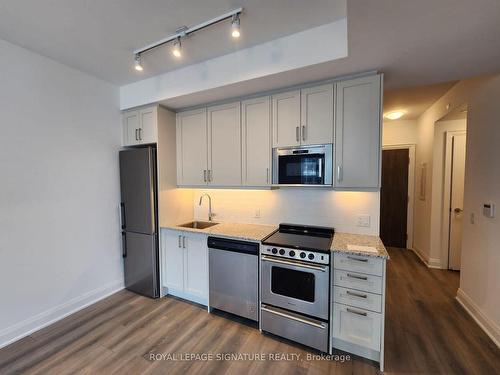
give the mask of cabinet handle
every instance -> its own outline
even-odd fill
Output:
[[[207,176],[208,182],[212,182],[212,170],[208,170]]]
[[[266,168],[266,183],[269,183],[269,168]]]
[[[207,181],[207,170],[205,170],[207,169],[203,170],[203,177],[205,184]]]
[[[346,310],[351,313],[363,316],[365,316],[366,318],[367,314],[366,312],[363,312],[351,309],[352,308],[347,308]]]
[[[299,126],[297,126],[296,129],[296,141],[298,142],[300,141],[299,130]]]
[[[365,280],[365,281],[369,279],[365,276],[354,275],[349,273],[348,272],[347,277],[361,280]]]
[[[181,242],[181,235],[178,235],[178,247],[181,248],[182,247]]]
[[[362,258],[358,258],[350,256],[347,256],[348,259],[361,262],[366,262],[364,263],[368,262],[368,259]]]
[[[302,126],[302,138],[304,142],[306,139],[306,127],[304,126]]]
[[[348,290],[347,289],[346,294],[351,295],[357,297],[366,299],[367,297],[367,295],[365,294],[359,294]]]
[[[135,129],[135,140],[138,141],[139,140],[138,137],[138,129]]]
[[[341,182],[343,177],[342,176],[342,167],[341,165],[337,165],[337,181],[340,182]]]
[[[184,248],[185,250],[186,246],[186,240],[185,236],[182,236],[182,248]]]
[[[139,136],[139,140],[142,140],[142,128],[139,128],[138,131]]]

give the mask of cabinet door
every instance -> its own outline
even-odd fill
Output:
[[[293,91],[274,95],[272,98],[272,109],[273,113],[272,122],[272,127],[273,147],[278,147],[295,146],[300,144],[300,91]]]
[[[218,186],[241,186],[241,131],[240,102],[211,107],[207,109],[209,129],[209,174],[208,179],[210,184]]]
[[[162,243],[162,262],[163,266],[162,275],[164,286],[170,289],[181,292],[184,288],[184,250],[182,246],[182,233],[173,231],[165,231]]]
[[[381,88],[381,76],[377,75],[340,82],[336,84],[336,112],[335,135],[335,188],[379,188],[381,139],[380,134]]]
[[[207,127],[206,108],[197,110],[177,113],[177,184],[180,185],[188,185],[197,186],[206,185],[207,163]]]
[[[270,97],[264,97],[262,98],[247,100],[242,102],[242,127],[243,165],[243,184],[249,186],[265,186],[270,184],[271,180],[271,172],[270,161],[271,156],[270,101]]]
[[[358,308],[340,304],[334,302],[333,311],[333,337],[367,348],[380,352],[381,336],[381,314]]]
[[[184,232],[185,248],[185,261],[184,284],[184,290],[188,295],[199,298],[195,302],[206,303],[208,296],[208,269],[207,262],[208,258],[207,237],[198,235],[188,235]]]
[[[138,132],[139,127],[140,129],[139,120],[139,111],[135,110],[131,111],[127,111],[123,113],[123,145],[125,146],[134,145],[139,143]]]
[[[330,84],[301,90],[301,144],[308,145],[324,144],[333,142],[333,133],[334,123],[333,119],[334,109],[334,103],[333,84]]]
[[[148,108],[139,111],[140,124],[139,137],[141,144],[156,143],[157,141],[157,106]]]

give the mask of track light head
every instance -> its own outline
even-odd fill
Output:
[[[233,38],[239,38],[240,36],[240,21],[239,14],[235,14],[232,19],[231,26],[231,34]]]
[[[134,67],[136,71],[143,71],[143,68],[141,64],[141,58],[139,54],[136,54],[134,60],[135,60]]]
[[[175,57],[180,58],[182,54],[181,53],[182,46],[181,43],[181,39],[179,36],[174,42],[173,44],[172,53]]]

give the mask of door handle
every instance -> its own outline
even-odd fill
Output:
[[[207,173],[207,178],[208,182],[212,182],[212,170],[208,170]]]
[[[178,247],[181,248],[182,247],[181,242],[181,237],[183,236],[179,235],[178,236]]]
[[[302,140],[305,141],[306,139],[306,127],[304,126],[302,126]]]
[[[122,257],[125,258],[127,257],[126,237],[126,232],[122,232]]]
[[[337,181],[340,182],[342,181],[342,167],[341,165],[337,165]]]
[[[138,131],[139,136],[139,140],[142,140],[142,128],[139,128]]]
[[[464,211],[462,210],[464,209],[459,208],[455,208],[454,211],[457,215],[458,214]]]
[[[185,249],[186,247],[186,237],[184,236],[182,236],[182,248]]]
[[[124,202],[122,202],[120,203],[121,221],[121,229],[126,229],[125,212],[125,207]]]
[[[266,183],[269,183],[269,168],[266,168]]]
[[[205,170],[207,169],[203,170],[203,177],[205,184],[207,181],[207,170]]]
[[[135,140],[138,141],[139,140],[138,137],[138,129],[135,129]]]
[[[299,126],[297,126],[296,129],[296,141],[298,142],[300,141],[299,130]]]

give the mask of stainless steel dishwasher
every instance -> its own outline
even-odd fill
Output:
[[[258,265],[259,243],[236,240],[214,237],[208,237],[209,259],[209,307],[214,308],[253,320],[258,322]]]

